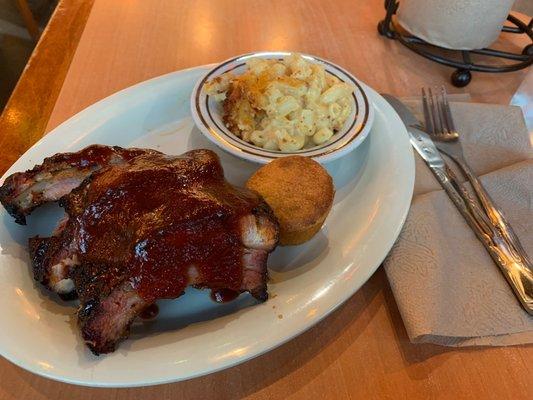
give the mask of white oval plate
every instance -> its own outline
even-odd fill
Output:
[[[351,74],[336,64],[318,57],[306,54],[301,54],[303,58],[313,63],[321,64],[326,72],[355,87],[352,97],[354,106],[342,129],[337,132],[324,144],[292,152],[284,152],[264,149],[242,140],[226,128],[222,120],[222,107],[206,94],[204,89],[206,82],[222,74],[230,71],[238,75],[244,72],[246,68],[245,62],[250,58],[281,59],[292,53],[286,52],[255,52],[231,58],[217,65],[205,74],[196,84],[191,95],[191,112],[196,124],[202,133],[211,141],[222,149],[238,157],[254,162],[265,164],[276,158],[292,155],[300,155],[310,157],[321,163],[329,162],[339,158],[354,150],[363,143],[370,131],[374,120],[374,111],[365,91],[364,85]]]
[[[405,128],[390,106],[374,90],[364,87],[377,112],[372,134],[358,150],[326,166],[334,178],[337,189],[334,206],[321,232],[305,245],[277,249],[268,261],[272,280],[269,286],[270,300],[257,306],[247,294],[225,305],[213,303],[206,292],[191,290],[177,300],[160,302],[160,314],[155,321],[135,324],[130,339],[123,342],[115,353],[98,357],[92,355],[83,344],[76,329],[74,305],[59,302],[34,283],[31,275],[26,243],[29,236],[49,234],[61,211],[56,205],[46,206],[29,217],[27,227],[16,225],[2,208],[0,212],[0,281],[2,328],[0,332],[0,354],[21,367],[45,377],[76,384],[109,387],[141,386],[183,380],[227,368],[273,349],[311,327],[351,296],[371,275],[381,263],[399,234],[410,204],[414,180],[414,159]],[[161,76],[121,91],[89,107],[61,125],[26,152],[5,174],[28,169],[56,152],[75,151],[93,143],[155,148],[170,154],[179,154],[193,148],[214,147],[195,127],[189,112],[189,98],[194,84],[207,70],[206,66]],[[219,151],[226,175],[231,182],[241,185],[257,166]]]

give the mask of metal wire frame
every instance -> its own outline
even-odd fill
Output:
[[[386,16],[378,25],[378,29],[379,33],[391,39],[395,39],[414,52],[428,59],[450,67],[457,68],[452,77],[452,83],[457,86],[465,86],[470,82],[471,76],[470,71],[494,73],[509,72],[519,70],[527,67],[533,64],[533,44],[528,44],[519,54],[488,48],[472,50],[453,50],[447,49],[431,44],[416,36],[400,33],[395,24],[392,17],[396,13],[399,3],[395,0],[385,0]],[[527,34],[533,43],[533,17],[527,25],[514,16],[510,14],[506,19],[514,26],[504,26],[502,32],[514,34]],[[493,65],[477,63],[472,62],[471,54],[481,55],[487,57],[493,57],[517,61],[516,63],[509,64]],[[445,50],[460,53],[462,60],[452,59],[436,52],[441,50]]]

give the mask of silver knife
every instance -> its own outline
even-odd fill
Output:
[[[426,163],[459,211],[485,247],[506,278],[518,299],[526,311],[533,316],[533,273],[523,261],[515,257],[512,249],[501,234],[492,224],[487,216],[472,199],[441,156],[431,138],[419,127],[419,122],[414,115],[401,101],[390,95],[384,94],[383,96],[395,110],[405,125],[409,134],[411,144]]]

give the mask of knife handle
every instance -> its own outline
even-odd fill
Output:
[[[527,265],[529,269],[533,268],[533,265],[521,243],[511,226],[507,221],[502,213],[495,204],[479,180],[467,164],[460,159],[452,157],[452,158],[461,169],[468,179],[471,184],[474,191],[479,199],[482,206],[491,222],[498,230],[507,241],[514,252],[513,253],[516,258],[522,258],[523,262]]]
[[[485,244],[485,240],[490,240],[490,235],[482,217],[475,218],[475,212],[472,212],[467,203],[456,187],[456,182],[453,178],[451,170],[445,165],[441,166],[434,166],[430,167],[432,171],[456,207],[472,229],[478,238],[480,240]]]
[[[480,210],[478,206],[470,197],[467,192],[461,184],[455,177],[454,173],[445,165],[431,167],[432,171],[454,204],[487,250],[494,261],[498,266],[513,290],[516,296],[524,308],[529,314],[533,315],[533,272],[523,260],[514,256],[515,253],[508,243],[498,230],[494,228],[484,213]]]

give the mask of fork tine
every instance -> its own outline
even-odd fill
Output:
[[[422,91],[422,98],[424,115],[425,123],[425,127],[428,132],[428,133],[435,134],[435,128],[431,113],[429,107],[427,94],[425,89],[423,86]]]
[[[443,85],[441,88],[441,93],[443,101],[443,109],[445,117],[446,118],[448,127],[450,132],[456,132],[448,100],[446,88]]]
[[[446,116],[446,112],[445,110],[442,96],[439,96],[439,94],[436,94],[436,107],[439,117],[440,122],[441,120],[441,128],[442,128],[440,132],[441,134],[446,135],[450,133],[450,130]]]
[[[436,104],[436,100],[434,96],[431,88],[428,88],[428,99],[434,125],[434,134],[438,135],[442,134],[443,131],[442,124],[438,110],[438,105]]]

